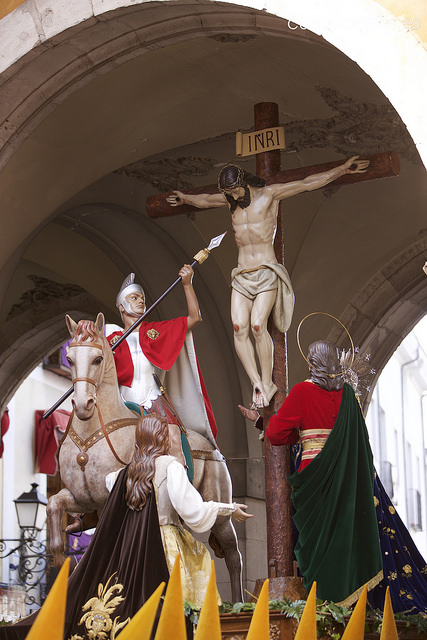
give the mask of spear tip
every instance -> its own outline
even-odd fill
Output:
[[[213,249],[213,248],[217,248],[221,243],[223,239],[227,232],[225,232],[211,239],[209,246],[207,248],[209,251]]]

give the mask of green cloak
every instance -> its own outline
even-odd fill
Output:
[[[365,422],[358,402],[350,385],[345,384],[338,417],[323,449],[304,470],[289,477],[289,481],[293,489],[292,498],[295,509],[294,521],[299,534],[295,553],[308,593],[313,582],[317,583],[318,598],[348,605],[355,601],[364,585],[371,589],[382,579],[382,562],[377,522],[373,494],[374,471],[372,454]]]

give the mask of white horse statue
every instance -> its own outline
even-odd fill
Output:
[[[66,487],[50,498],[48,502],[47,511],[50,528],[50,546],[56,566],[60,566],[65,559],[64,544],[62,533],[62,517],[64,512],[71,514],[101,511],[108,496],[104,476],[128,464],[134,451],[134,431],[138,418],[135,413],[126,407],[120,395],[113,354],[104,334],[104,315],[98,314],[96,321],[81,321],[77,324],[67,315],[66,323],[72,339],[67,354],[74,384],[73,411],[59,451],[60,476]],[[187,435],[193,458],[194,472],[193,484],[206,501],[211,500],[225,502],[232,502],[232,484],[224,457],[205,437],[188,429]],[[242,583],[242,561],[238,546],[236,533],[230,517],[219,516],[212,529],[209,541],[218,557],[224,557],[230,576],[232,598],[234,602],[243,600]]]

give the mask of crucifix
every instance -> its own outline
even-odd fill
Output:
[[[244,173],[220,173],[219,184],[189,190],[185,195],[177,191],[173,197],[169,194],[152,196],[147,199],[147,213],[153,218],[186,213],[191,211],[229,205],[233,218],[233,227],[239,250],[239,266],[245,267],[237,275],[263,271],[255,276],[258,282],[264,280],[264,270],[270,271],[284,265],[284,243],[280,199],[304,191],[323,187],[329,184],[340,185],[398,175],[399,171],[399,159],[396,153],[376,154],[359,159],[353,158],[345,163],[336,162],[284,171],[280,170],[280,149],[264,150],[274,145],[279,120],[278,105],[274,103],[255,104],[255,135],[251,144],[261,143],[261,151],[256,156],[256,175],[266,182],[250,184],[246,193]],[[270,372],[261,360],[268,361],[269,342],[256,349],[261,366],[261,375],[257,372],[253,353],[243,345],[239,335],[246,320],[240,311],[248,311],[248,318],[252,319],[257,297],[261,297],[261,308],[268,309],[268,316],[279,295],[274,291],[273,297],[266,286],[250,305],[245,302],[246,293],[235,294],[233,274],[232,293],[232,317],[236,351],[253,385],[253,401],[259,406],[264,406],[264,428],[267,428],[270,416],[278,410],[286,397],[288,390],[286,328],[290,323],[290,316],[286,320],[281,331],[276,322],[269,321],[268,333],[272,342]],[[284,590],[283,580],[293,575],[292,519],[290,489],[287,478],[291,473],[291,455],[289,446],[273,447],[265,440],[265,457],[268,567],[271,597],[282,597]],[[250,262],[249,251],[245,253],[245,234],[250,224],[256,238],[257,214],[261,216],[261,232],[259,236],[260,260],[255,270]],[[290,281],[279,275],[288,288],[293,297]],[[261,323],[252,327],[254,335],[263,328]],[[287,314],[292,316],[293,302],[288,304]],[[268,235],[267,243],[262,237]],[[248,191],[251,199],[246,200]],[[252,239],[249,244],[253,248]]]

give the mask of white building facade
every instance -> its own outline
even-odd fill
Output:
[[[23,587],[19,584],[18,567],[21,555],[18,550],[11,554],[10,550],[19,547],[22,534],[18,522],[14,501],[22,494],[30,491],[32,483],[37,483],[39,493],[46,497],[48,493],[48,475],[37,472],[35,461],[35,438],[36,410],[48,410],[70,386],[70,380],[39,365],[21,385],[8,405],[10,424],[8,430],[3,438],[4,451],[0,463],[0,492],[1,508],[0,537],[6,542],[1,550],[0,577],[0,620],[4,619],[9,622],[38,608],[46,587],[46,578],[39,570],[44,568],[44,561],[31,558],[27,566],[35,571],[27,576],[27,594],[23,593]],[[35,536],[41,545],[36,544],[26,548],[26,553],[42,553],[46,539],[46,532],[45,528]],[[71,405],[69,398],[61,408],[70,411]],[[33,588],[28,585],[42,583]]]
[[[386,490],[422,555],[427,557],[427,473],[426,469],[427,417],[427,355],[420,335],[415,328],[401,344],[382,372],[374,390],[366,421],[370,437],[376,469]],[[424,320],[421,325],[427,326]]]

